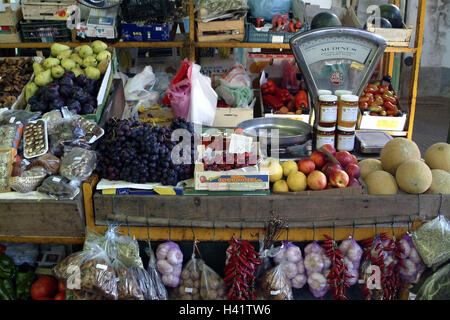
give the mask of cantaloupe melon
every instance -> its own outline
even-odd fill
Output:
[[[360,168],[360,176],[363,180],[371,173],[375,171],[383,171],[382,165],[380,160],[376,159],[364,159],[357,164]]]
[[[404,162],[408,160],[419,160],[421,157],[420,151],[416,143],[408,139],[404,138],[395,138],[387,143],[383,148],[380,155],[381,162],[384,170],[394,175],[399,166]]]
[[[429,194],[450,194],[450,173],[446,171],[438,169],[433,169],[431,170],[432,176],[432,182],[430,187],[427,191],[426,193]]]
[[[404,191],[408,193],[414,194],[418,194],[423,193],[431,186],[432,180],[432,174],[430,169],[425,163],[420,160],[408,160],[401,164],[397,169],[396,174],[396,178],[398,186]]]
[[[398,190],[397,183],[393,175],[385,171],[379,170],[380,171],[375,171],[369,174],[364,181],[365,181],[368,189],[368,194],[375,195],[392,195],[397,194]]]
[[[438,143],[434,144],[428,148],[425,154],[425,161],[431,169],[440,169],[445,171],[450,172],[450,144],[441,142],[443,143]]]

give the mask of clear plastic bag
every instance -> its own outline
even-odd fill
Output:
[[[250,12],[252,17],[259,18],[263,18],[266,20],[271,21],[275,14],[282,14],[289,13],[291,6],[291,0],[249,0],[248,3]]]
[[[159,245],[156,252],[156,265],[157,269],[161,275],[161,280],[165,286],[174,288],[179,286],[180,277],[182,269],[183,255],[178,245],[170,240]]]
[[[141,268],[134,267],[130,267],[129,270],[133,273],[134,277],[137,282],[145,300],[160,300],[160,299],[157,293],[155,285],[151,276],[145,269]]]
[[[293,300],[293,296],[291,284],[285,273],[283,269],[284,260],[283,262],[271,269],[265,272],[262,278],[258,280],[259,295],[262,299],[269,300]]]
[[[117,300],[118,296],[116,274],[112,265],[111,261],[104,250],[100,246],[91,245],[88,250],[77,252],[70,255],[58,264],[53,270],[54,276],[59,280],[65,283],[68,289],[82,290],[89,293],[102,296],[110,300]]]
[[[47,121],[47,129],[50,134],[51,131],[52,133],[54,129],[56,124],[63,119],[63,118],[62,114],[60,110],[52,110],[52,111],[45,113],[41,118]]]
[[[59,200],[67,200],[65,199],[73,200],[77,196],[80,191],[79,187],[75,185],[71,184],[69,180],[61,176],[51,176],[46,178],[38,188],[37,191],[43,193],[49,194],[50,196]]]
[[[40,167],[44,168],[47,172],[49,174],[51,174],[56,175],[59,171],[60,166],[60,162],[61,162],[59,158],[49,153],[47,153],[43,155],[36,158],[31,159],[31,163],[26,166],[26,169],[29,170],[35,167]]]
[[[439,215],[434,219],[422,225],[412,233],[412,239],[417,250],[426,265],[435,269],[449,260],[450,256],[450,226],[449,222],[445,216]]]
[[[231,0],[233,1],[225,0],[195,0],[195,9],[199,10],[201,19],[208,19],[220,16],[230,11],[239,11],[248,9],[247,4],[247,0]]]
[[[34,112],[23,110],[7,110],[0,113],[0,125],[15,123],[20,122],[25,125],[30,121],[32,121],[38,119],[41,114],[41,112]]]
[[[83,181],[87,179],[92,173],[96,166],[97,157],[95,151],[87,150],[79,147],[75,147],[70,151],[65,153],[62,159],[61,164],[60,171],[61,175],[71,180]]]
[[[300,82],[297,78],[297,69],[296,62],[293,60],[285,60],[283,67],[283,69],[282,88],[283,88],[294,91],[298,91],[300,88]]]
[[[179,286],[176,291],[176,300],[200,300],[200,280],[201,274],[199,266],[199,260],[195,258],[194,253],[191,259],[187,262],[183,269],[181,273],[181,277]]]
[[[119,260],[115,259],[113,263],[113,266],[116,273],[117,279],[117,288],[118,300],[144,300],[144,296],[140,287],[132,271],[123,264]]]
[[[23,124],[19,123],[14,123],[16,124],[11,124],[1,125],[0,128],[0,148],[11,148],[18,149],[21,137],[22,137],[23,129]]]
[[[66,146],[79,146],[87,143],[84,130],[82,129],[80,125],[74,118],[70,117],[68,118],[64,118],[59,121],[55,123],[51,131],[49,131],[49,140],[51,153],[60,158],[63,154]]]
[[[225,283],[223,279],[212,269],[202,260],[199,260],[199,267],[201,272],[200,285],[200,298],[203,300],[225,300],[226,298],[225,287]]]
[[[415,300],[448,300],[450,296],[450,262],[435,272],[430,276],[424,282],[419,289],[415,298]]]
[[[157,270],[156,265],[156,259],[153,250],[151,249],[150,242],[147,249],[146,247],[146,252],[149,257],[149,263],[148,261],[147,271],[151,279],[155,289],[157,296],[159,300],[168,300],[168,293],[161,279],[161,277]]]

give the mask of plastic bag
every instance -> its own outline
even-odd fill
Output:
[[[208,19],[220,16],[230,11],[239,11],[243,10],[247,11],[248,7],[247,6],[247,0],[235,0],[231,1],[227,0],[195,0],[195,9],[199,10],[201,19]]]
[[[434,219],[422,225],[412,233],[412,238],[415,246],[421,257],[426,265],[435,269],[449,260],[450,256],[450,224],[445,216],[439,215]]]
[[[156,268],[156,259],[153,251],[151,248],[150,242],[147,249],[145,250],[149,257],[149,263],[148,261],[147,271],[151,279],[157,296],[159,300],[168,300],[168,294],[167,289],[166,289]]]
[[[229,106],[236,107],[245,108],[249,106],[253,99],[253,91],[248,87],[243,87],[236,89],[232,89],[222,85],[219,85],[215,90],[219,97],[221,97]]]
[[[132,271],[123,264],[119,260],[115,259],[113,263],[113,266],[116,273],[117,279],[117,292],[119,300],[144,300],[144,296],[138,283]]]
[[[40,167],[44,168],[47,172],[49,174],[55,175],[59,172],[60,164],[60,159],[57,157],[49,153],[47,153],[43,155],[36,158],[31,159],[31,163],[26,166],[26,170],[29,170],[35,167]]]
[[[51,176],[47,177],[37,189],[38,192],[45,193],[56,199],[61,200],[73,200],[77,196],[80,191],[79,187],[70,183],[70,181],[65,178],[61,176]]]
[[[286,275],[290,282],[292,287],[298,289],[302,288],[306,283],[307,280],[302,253],[300,248],[294,244],[289,241],[286,245],[284,242],[278,254],[274,256],[274,260],[277,265],[283,263],[282,267],[283,271]]]
[[[139,107],[150,107],[158,103],[159,99],[159,94],[157,91],[153,91],[152,89],[156,81],[155,75],[151,66],[146,66],[143,71],[136,75],[132,78],[128,80],[125,86],[124,90],[125,100],[127,101],[128,107],[124,112],[123,118],[132,118],[137,112]]]
[[[186,59],[182,61],[181,66],[168,88],[166,95],[162,101],[163,104],[170,104],[176,116],[181,117],[187,119],[189,112],[190,101],[191,93],[191,79],[192,69],[193,63]]]
[[[22,136],[23,130],[23,124],[19,123],[15,123],[17,124],[9,124],[0,126],[0,148],[11,148],[11,147],[17,150]]]
[[[130,267],[129,269],[132,273],[143,295],[144,300],[160,300],[158,295],[156,291],[155,285],[152,278],[148,272],[145,269],[141,268],[134,267]]]
[[[47,129],[49,133],[53,131],[56,124],[63,119],[63,118],[62,114],[60,110],[52,110],[52,111],[45,113],[41,118],[47,121]]]
[[[250,88],[251,86],[251,80],[245,69],[242,65],[243,64],[237,64],[230,69],[230,70],[220,77],[219,81],[221,85],[225,86],[229,88],[235,89],[243,87],[247,87]]]
[[[415,300],[448,300],[450,296],[450,262],[435,272],[430,276],[424,282],[419,289],[415,298]]]
[[[289,13],[291,6],[291,0],[249,0],[248,3],[250,12],[252,17],[259,18],[263,18],[266,20],[271,21],[276,14],[282,14]]]
[[[87,143],[84,130],[82,129],[80,125],[75,118],[70,117],[68,118],[64,118],[59,121],[55,123],[51,131],[48,131],[49,135],[49,140],[50,150],[53,155],[60,157],[63,155],[65,147],[70,146],[78,146],[83,144],[87,145]]]
[[[6,110],[0,113],[0,125],[9,124],[20,122],[25,125],[30,121],[32,121],[38,119],[41,114],[41,112],[34,112],[23,110]]]
[[[285,60],[283,67],[283,69],[282,88],[288,89],[289,90],[296,91],[300,90],[300,82],[297,78],[297,68],[296,64],[294,60]]]
[[[290,282],[288,278],[283,270],[283,264],[286,262],[284,261],[278,265],[271,269],[265,272],[263,276],[259,281],[259,296],[266,300],[293,300],[293,296],[292,289]]]
[[[65,153],[62,159],[61,164],[60,171],[61,175],[71,180],[83,181],[87,179],[92,173],[96,166],[97,157],[95,151],[87,150],[79,147],[75,147],[70,151]]]
[[[315,241],[306,246],[304,250],[305,255],[304,262],[304,266],[306,271],[307,277],[307,281],[310,292],[317,298],[321,298],[328,292],[329,286],[326,277],[327,273],[328,274],[331,263],[330,259],[326,256],[325,251],[318,243],[319,242]]]
[[[226,298],[225,287],[225,283],[223,279],[212,269],[205,264],[203,260],[199,260],[199,267],[201,272],[200,285],[200,298],[204,300],[225,300]]]
[[[59,280],[65,283],[68,289],[82,290],[89,293],[102,296],[108,299],[117,300],[118,296],[117,288],[116,275],[109,258],[104,250],[100,247],[96,245],[91,245],[88,250],[77,252],[68,256],[53,269],[54,276]]]
[[[181,273],[181,277],[180,282],[175,295],[176,300],[200,300],[200,280],[201,274],[199,266],[199,260],[196,259],[194,253],[191,259],[187,262],[183,269]]]
[[[362,248],[359,245],[353,238],[352,236],[347,239],[342,241],[340,245],[339,244],[339,249],[342,253],[344,257],[344,263],[347,267],[347,273],[353,277],[347,279],[350,286],[354,285],[358,282],[359,276],[359,271],[360,263],[363,252]]]
[[[422,272],[425,268],[423,261],[415,247],[411,237],[408,233],[401,238],[400,243],[404,252],[400,255],[401,263],[401,267],[399,272],[401,279],[409,283],[417,283],[419,279]]]
[[[174,288],[179,286],[180,276],[182,269],[183,255],[178,245],[170,240],[159,245],[156,252],[156,256],[157,260],[156,265],[157,269],[162,276],[162,281],[165,286]]]
[[[13,260],[14,264],[19,266],[22,264],[26,263],[33,267],[36,263],[39,252],[39,245],[31,243],[1,243],[7,247],[6,248],[5,254]]]
[[[215,116],[218,98],[217,94],[212,87],[210,78],[201,74],[200,71],[201,67],[197,64],[193,64],[191,78],[191,90],[189,114],[187,121],[197,124],[212,126]]]

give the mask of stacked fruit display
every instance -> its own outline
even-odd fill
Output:
[[[379,82],[375,82],[375,83],[367,85],[364,91],[364,95],[359,99],[359,105],[361,112],[368,111],[370,116],[400,116],[403,114],[401,110],[399,105],[398,98],[395,94],[390,84],[384,85]]]
[[[302,191],[308,189],[316,191],[334,188],[342,188],[361,185],[358,180],[360,174],[360,170],[356,157],[346,151],[337,152],[333,146],[326,144],[320,149],[324,151],[314,151],[309,158],[302,159],[297,162],[290,160],[280,164],[274,159],[270,159],[269,169],[270,173],[270,182],[273,182],[273,189],[275,192]],[[283,181],[283,176],[287,178]]]
[[[46,58],[42,63],[36,62],[33,63],[34,76],[34,81],[27,84],[25,91],[26,101],[30,106],[32,111],[37,111],[46,112],[66,106],[71,110],[81,114],[93,114],[97,106],[97,94],[101,78],[106,71],[111,59],[111,52],[107,50],[107,44],[101,41],[97,40],[90,45],[82,45],[73,49],[65,45],[56,43],[51,46],[51,57]]]
[[[395,138],[387,143],[382,150],[380,156],[381,160],[373,159],[366,159],[361,161],[359,165],[361,169],[361,177],[367,186],[368,194],[381,195],[386,195],[397,194],[398,189],[411,194],[419,194],[423,193],[436,194],[450,194],[450,145],[447,143],[437,143],[429,147],[425,155],[425,160],[421,159],[421,153],[416,143],[405,138]]]

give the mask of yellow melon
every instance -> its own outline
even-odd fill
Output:
[[[396,174],[396,178],[398,186],[404,191],[408,193],[414,194],[418,194],[423,193],[431,186],[432,180],[432,174],[430,169],[425,163],[420,160],[408,160],[401,164],[397,169]]]
[[[425,161],[431,169],[440,169],[445,171],[450,172],[450,144],[441,142],[443,143],[438,143],[434,144],[428,148],[425,154]]]
[[[382,165],[380,160],[376,159],[364,159],[357,164],[360,168],[360,176],[363,180],[371,173],[375,171],[383,171]]]
[[[417,160],[421,158],[420,151],[416,143],[408,139],[404,138],[395,138],[387,143],[383,148],[380,155],[381,162],[384,170],[394,175],[398,167],[404,162],[408,160]]]
[[[380,171],[375,171],[369,174],[364,181],[366,183],[368,190],[368,194],[375,195],[394,195],[398,193],[398,188],[397,183],[393,175],[385,171],[379,170]]]
[[[430,187],[427,191],[426,193],[429,194],[450,194],[450,174],[446,171],[438,169],[433,169],[431,170],[432,176],[432,182]]]

